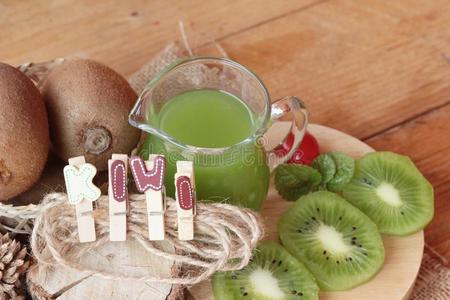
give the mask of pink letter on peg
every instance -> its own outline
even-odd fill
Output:
[[[101,195],[101,191],[92,183],[92,181],[96,173],[96,168],[90,164],[86,164],[84,156],[74,157],[69,159],[69,165],[64,168],[64,174],[69,202],[75,205],[78,229],[80,243],[96,241],[95,224],[93,213],[93,201],[97,200]]]
[[[178,198],[180,208],[184,210],[189,210],[193,209],[195,200],[194,197],[192,185],[189,177],[187,176],[181,176],[177,178],[176,187],[177,185],[176,191],[177,189],[177,200]]]
[[[126,167],[126,163],[118,158],[114,158],[114,153],[112,161],[110,168],[111,168],[111,179],[113,195],[113,199],[117,201],[117,202],[121,202],[126,200],[128,195],[127,188],[127,180],[126,175],[127,171]],[[118,156],[120,155],[115,155]]]
[[[166,162],[164,156],[158,155],[154,158],[153,165],[148,172],[143,160],[139,157],[135,156],[131,158],[131,162],[130,162],[134,179],[135,179],[136,185],[139,191],[143,193],[144,192],[151,188],[153,190],[158,191],[162,189],[164,177]]]
[[[110,241],[126,241],[126,233],[127,201],[128,197],[127,182],[127,170],[128,156],[123,154],[113,154],[111,159],[108,161],[109,171],[109,206],[110,228]]]
[[[177,161],[177,172],[175,176],[177,208],[178,230],[178,238],[181,240],[190,240],[194,239],[194,217],[196,212],[195,205],[196,200],[195,185],[195,181],[193,167],[193,163],[190,161]]]
[[[130,162],[133,176],[135,180],[138,190],[145,193],[146,199],[148,217],[149,235],[150,240],[165,240],[165,232],[164,215],[166,207],[165,198],[165,191],[163,183],[166,167],[166,161],[163,155],[150,155],[148,161],[144,162],[140,157],[133,157]]]

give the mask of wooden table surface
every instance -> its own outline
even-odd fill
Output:
[[[344,131],[366,142],[378,150],[390,150],[410,156],[435,187],[436,201],[436,217],[426,230],[426,242],[450,260],[450,22],[450,0],[357,0],[237,1],[224,0],[216,1],[136,1],[86,1],[64,0],[60,1],[0,0],[0,61],[15,65],[30,61],[38,62],[60,57],[87,57],[106,63],[127,77],[170,42],[181,38],[177,23],[182,20],[191,45],[196,53],[215,51],[214,41],[220,44],[231,58],[249,67],[259,74],[267,85],[274,99],[286,95],[298,95],[307,103],[312,114],[312,121]]]

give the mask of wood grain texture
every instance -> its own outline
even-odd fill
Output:
[[[443,57],[444,50],[450,46],[450,30],[442,30],[450,22],[450,4],[447,0],[427,1],[377,1],[365,0],[359,1],[342,0],[324,2],[291,15],[223,39],[218,40],[231,57],[253,69],[266,83],[274,99],[287,95],[297,95],[305,101],[312,112],[312,121],[339,129],[359,138],[371,136],[387,128],[447,102],[450,91],[450,61]]]
[[[9,0],[0,2],[0,60],[15,65],[30,61],[36,62],[49,60],[54,58],[75,56],[88,57],[105,63],[125,75],[129,75],[145,63],[169,42],[181,38],[177,23],[183,20],[192,46],[197,46],[283,16],[318,2],[318,0],[280,1],[265,1],[262,8],[259,0],[229,1],[225,0],[207,1],[198,0],[190,1],[163,0],[153,1],[138,0],[124,1],[101,0],[97,1],[79,1],[73,0],[36,2],[32,0],[20,1]]]
[[[407,299],[410,289],[413,285],[420,266],[423,252],[424,242],[424,235],[422,231],[406,237],[383,237],[386,252],[385,263],[381,271],[370,281],[349,291],[341,292],[325,293],[321,293],[320,300],[379,300],[382,294],[384,300],[392,300]],[[321,152],[336,151],[342,151],[355,158],[360,157],[366,153],[374,151],[372,148],[357,139],[336,130],[322,126],[316,125],[311,125],[307,128],[319,141]],[[268,198],[264,204],[262,211],[262,215],[266,229],[266,235],[265,239],[278,241],[277,224],[283,212],[290,208],[293,203],[283,200],[278,194],[272,184],[269,191]],[[192,288],[191,292],[197,299],[206,300],[213,300],[210,282],[206,282]]]
[[[180,288],[169,284],[149,283],[136,280],[113,280],[95,276],[88,272],[81,272],[58,265],[47,268],[41,265],[30,270],[27,275],[27,279],[44,290],[58,300],[82,299],[141,300],[147,299],[158,300],[166,300],[173,290]],[[125,273],[135,277],[150,275],[165,277],[172,273],[173,262],[149,253],[135,240],[130,240],[123,242],[107,243],[94,249],[79,260],[85,265],[110,272]],[[167,251],[173,251],[172,245],[164,244],[160,246]],[[33,294],[38,300],[38,294]]]

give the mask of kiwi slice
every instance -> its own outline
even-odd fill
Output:
[[[350,183],[343,189],[343,195],[346,199],[365,213],[375,222],[382,233],[394,235],[407,235],[423,229],[432,219],[434,212],[434,203],[433,188],[408,157],[390,152],[374,152],[366,155],[357,161],[354,176]]]
[[[329,291],[346,290],[368,281],[380,270],[384,261],[384,249],[382,240],[375,224],[363,213],[336,194],[326,191],[318,191],[302,197],[296,202],[292,208],[282,215],[278,227],[281,241],[288,251],[304,263],[315,277],[321,289]]]
[[[232,272],[224,272],[215,274],[212,281],[215,299],[218,300],[235,300],[239,299],[264,300],[301,300],[318,299],[318,295],[319,289],[312,274],[307,270],[305,266],[290,254],[280,245],[273,242],[267,242],[262,244],[256,249],[251,261],[244,269]]]

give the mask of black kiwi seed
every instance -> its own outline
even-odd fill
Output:
[[[370,180],[366,178],[362,178],[363,183],[367,184],[372,186],[373,184]]]
[[[353,239],[351,242],[352,245],[356,245],[356,243]]]
[[[312,220],[316,221],[316,218],[314,217],[312,217]]]
[[[351,261],[353,260],[352,257],[349,257],[348,260]]]
[[[402,216],[403,215],[406,214],[402,211],[400,212]]]
[[[278,266],[281,266],[282,262],[281,259],[278,263]]]
[[[305,225],[309,225],[310,224],[307,220],[305,223]]]
[[[276,262],[276,260],[274,260],[273,259],[272,264],[275,264]]]
[[[352,237],[352,240],[356,240],[358,238],[356,237]]]
[[[296,231],[299,233],[302,233],[302,230],[300,229]]]
[[[323,254],[324,256],[327,252],[325,249],[323,252]]]
[[[329,257],[327,255],[326,260],[329,260]]]
[[[317,210],[315,211],[320,212],[320,209],[318,208],[315,209]]]
[[[248,295],[248,293],[246,291],[243,295],[244,297]]]
[[[354,231],[357,229],[354,225],[352,228],[353,232]]]
[[[231,278],[231,279],[236,280],[237,278],[237,276],[236,275],[232,275]]]
[[[293,295],[297,294],[297,291],[296,290],[292,290],[291,292]]]
[[[285,269],[284,272],[288,272],[288,269]]]
[[[340,261],[336,261],[337,264],[340,264]]]
[[[303,293],[301,292],[296,293],[300,296],[303,296]]]

